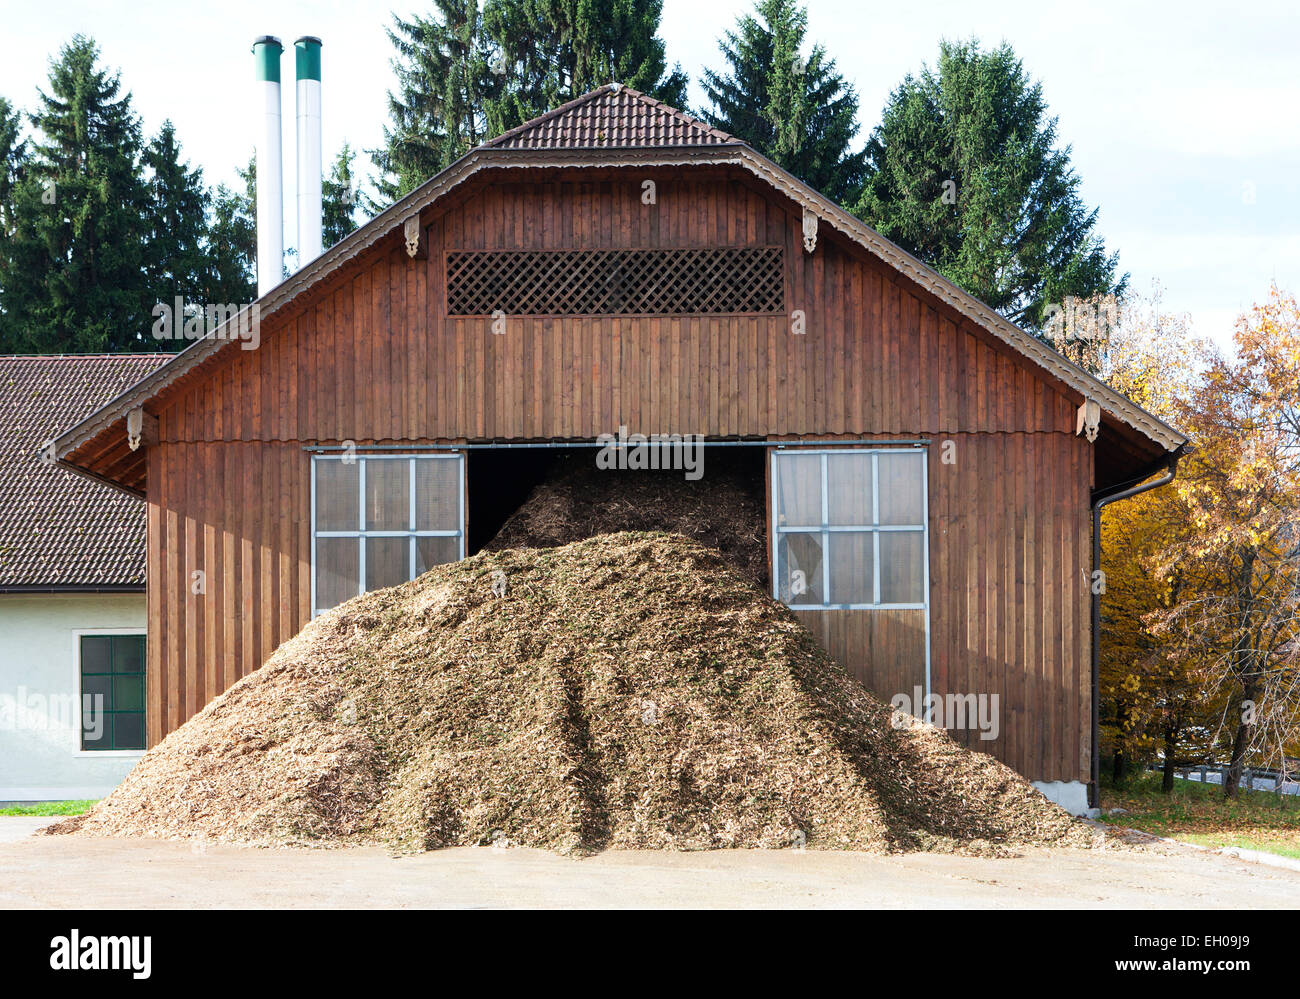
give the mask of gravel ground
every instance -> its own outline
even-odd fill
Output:
[[[395,908],[552,907],[638,908],[642,907],[1141,908],[1300,908],[1300,874],[1188,849],[1172,848],[1163,851],[1031,849],[1014,858],[997,859],[920,853],[890,856],[822,851],[608,851],[582,861],[528,849],[454,848],[400,858],[373,847],[325,850],[198,847],[173,841],[31,836],[43,819],[0,818],[0,908],[69,907],[137,908],[326,907]]]

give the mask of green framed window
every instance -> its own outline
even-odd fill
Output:
[[[82,750],[145,750],[145,634],[122,634],[100,635],[87,634],[80,636],[81,728]]]

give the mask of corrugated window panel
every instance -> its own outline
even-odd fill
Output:
[[[439,537],[420,537],[416,539],[416,574],[421,574],[436,565],[453,562],[459,560],[460,538],[440,535]]]
[[[366,530],[384,531],[405,530],[409,529],[409,462],[404,460],[366,460]]]
[[[823,566],[823,535],[819,533],[801,533],[782,534],[778,541],[778,559],[780,577],[777,581],[780,601],[792,606],[824,604],[825,600]]]
[[[398,585],[409,580],[409,537],[367,537],[364,542],[366,547],[365,582],[365,590],[368,591]]]
[[[868,452],[846,451],[827,455],[828,474],[827,478],[829,524],[836,526],[870,526],[873,522],[873,512],[872,454]]]
[[[878,455],[879,469],[879,494],[880,498],[879,523],[883,525],[895,525],[918,526],[924,524],[923,495],[923,456],[915,453],[888,454],[883,452]]]
[[[360,570],[359,538],[316,538],[316,607],[318,611],[327,610],[353,597],[358,595]]]
[[[341,460],[324,460],[315,462],[316,474],[316,517],[315,528],[319,531],[356,530],[360,520],[359,462],[348,463]]]
[[[923,579],[923,532],[883,532],[879,533],[880,555],[880,601],[886,604],[918,604],[924,602]]]
[[[831,580],[829,601],[836,604],[871,604],[874,600],[874,569],[876,536],[871,532],[836,532],[827,534],[829,549],[827,553]]]
[[[783,527],[808,526],[819,526],[823,523],[821,457],[815,454],[777,454],[775,463],[776,475],[776,487],[774,499],[776,506],[776,523]]]
[[[416,530],[460,530],[460,501],[462,486],[462,460],[445,458],[421,458],[416,460]]]

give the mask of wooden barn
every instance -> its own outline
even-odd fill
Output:
[[[995,728],[955,725],[953,735],[1039,781],[1080,789],[1091,779],[1091,520],[1093,505],[1174,466],[1185,438],[965,293],[740,141],[630,89],[611,84],[478,147],[260,298],[257,345],[221,334],[199,340],[53,442],[56,459],[69,468],[145,498],[148,512],[147,732],[151,746],[260,664],[314,615],[367,588],[393,584],[477,550],[476,519],[527,446],[589,446],[606,433],[692,434],[749,456],[764,479],[771,585],[834,655],[880,697],[993,698]]]

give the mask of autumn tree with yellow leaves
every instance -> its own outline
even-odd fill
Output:
[[[1172,790],[1175,768],[1209,761],[1212,754],[1217,688],[1207,682],[1203,661],[1182,652],[1174,656],[1148,623],[1151,616],[1169,610],[1178,592],[1164,583],[1152,566],[1187,530],[1187,516],[1176,495],[1163,488],[1103,509],[1102,528],[1106,584],[1102,600],[1102,632],[1099,653],[1100,718],[1103,754],[1111,758],[1113,780],[1118,784],[1132,765],[1160,756],[1164,764],[1164,787]],[[1193,336],[1188,316],[1165,311],[1158,287],[1149,298],[1130,298],[1116,314],[1109,302],[1079,304],[1061,313],[1066,317],[1083,317],[1084,322],[1063,323],[1061,350],[1155,415],[1175,423],[1181,402],[1191,395],[1210,345]],[[1097,322],[1113,314],[1114,321]]]
[[[1163,604],[1143,616],[1150,636],[1158,642],[1163,660],[1180,663],[1200,680],[1206,699],[1219,713],[1211,737],[1229,765],[1224,794],[1235,797],[1246,761],[1282,766],[1296,748],[1300,731],[1300,308],[1294,296],[1273,288],[1267,301],[1239,319],[1234,337],[1235,358],[1208,351],[1201,374],[1187,399],[1174,405],[1174,422],[1192,437],[1193,450],[1181,465],[1168,502],[1187,522],[1144,566],[1160,584]]]

